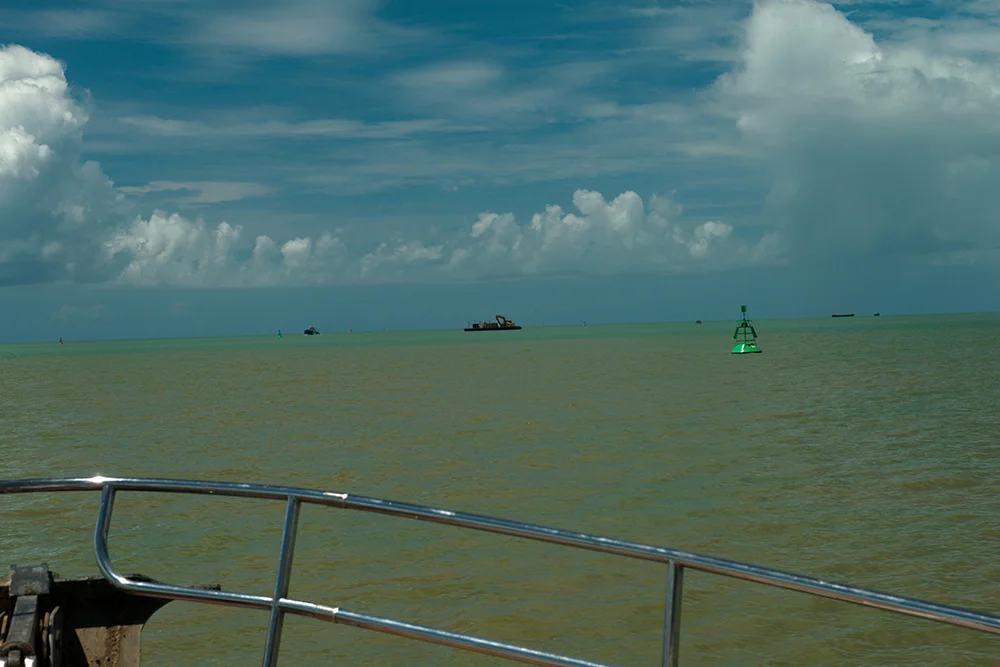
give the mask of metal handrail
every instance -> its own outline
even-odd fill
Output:
[[[597,663],[365,614],[287,598],[300,506],[304,502],[346,509],[353,509],[462,527],[668,564],[662,667],[678,667],[683,572],[688,568],[875,608],[1000,635],[1000,616],[889,594],[706,555],[485,516],[351,494],[280,486],[187,480],[97,477],[87,478],[58,478],[0,481],[0,494],[54,491],[102,491],[95,536],[95,551],[99,569],[114,585],[139,595],[264,609],[271,611],[262,666],[275,667],[285,612],[547,667],[610,667]],[[132,580],[116,572],[109,556],[107,542],[115,495],[118,490],[220,495],[286,501],[286,508],[274,595],[266,596],[210,590]]]

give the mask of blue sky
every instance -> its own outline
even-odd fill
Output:
[[[1000,149],[1000,2],[943,0],[819,3],[811,0],[590,2],[326,1],[93,0],[0,4],[0,108],[0,308],[6,322],[0,340],[254,333],[316,325],[325,330],[449,327],[501,312],[527,324],[729,318],[747,301],[757,317],[823,316],[833,311],[923,312],[997,309],[1000,304],[998,153]]]

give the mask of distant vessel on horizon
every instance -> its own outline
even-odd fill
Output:
[[[853,313],[849,313],[845,314],[834,314],[831,316],[835,318],[842,317],[853,317],[856,315]]]
[[[495,315],[495,322],[487,321],[478,321],[470,323],[470,325],[463,330],[467,332],[478,331],[516,330],[522,330],[521,326],[501,315]]]
[[[310,327],[304,330],[304,334],[307,335],[320,335],[321,332],[314,326],[310,326]]]

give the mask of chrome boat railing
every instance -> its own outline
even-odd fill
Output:
[[[14,493],[98,490],[102,491],[95,535],[96,561],[104,576],[121,589],[144,596],[255,608],[271,612],[262,666],[276,666],[284,615],[290,613],[500,657],[529,664],[556,667],[610,667],[597,663],[328,606],[287,598],[300,508],[303,502],[428,521],[662,563],[667,566],[662,667],[678,667],[683,573],[687,568],[870,607],[1000,635],[1000,616],[889,594],[711,556],[485,516],[351,494],[278,486],[185,480],[93,477],[82,478],[0,481],[0,494]],[[271,597],[131,580],[115,571],[109,555],[107,543],[116,491],[140,491],[219,495],[286,501],[286,509],[274,593]]]

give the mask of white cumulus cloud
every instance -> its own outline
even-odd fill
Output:
[[[927,41],[897,39],[881,43],[830,5],[810,0],[759,0],[745,27],[739,65],[716,83],[718,98],[737,124],[743,138],[758,154],[773,179],[769,201],[787,253],[804,261],[899,257],[983,251],[986,258],[1000,241],[1000,191],[994,186],[1000,176],[1000,76],[995,65],[929,46]],[[1000,43],[1000,29],[983,25]]]
[[[599,192],[579,190],[573,196],[575,214],[553,204],[521,224],[512,213],[481,213],[474,223],[434,244],[418,239],[393,238],[366,252],[351,252],[343,239],[329,234],[291,239],[280,245],[268,236],[245,237],[242,227],[223,222],[214,227],[179,215],[158,212],[117,231],[107,244],[107,260],[123,265],[117,281],[128,284],[198,286],[247,286],[461,280],[564,273],[611,274],[625,272],[664,272],[692,270],[706,264],[713,267],[760,261],[768,257],[770,238],[754,246],[731,239],[732,226],[714,220],[687,227],[671,220],[681,209],[662,197],[653,197],[648,208],[636,192],[624,192],[609,203]]]
[[[245,239],[241,227],[223,222],[211,228],[201,220],[190,220],[176,214],[155,212],[148,218],[129,216],[118,191],[96,162],[82,160],[82,130],[88,119],[86,111],[74,100],[60,61],[17,45],[0,48],[0,285],[63,281],[122,282],[142,284],[209,285],[251,285],[336,279],[341,242],[327,234],[317,239],[292,239],[280,245],[267,236]],[[246,184],[229,184],[229,191],[218,194],[220,183],[197,184],[202,193],[215,187],[210,198],[223,199],[248,193]],[[256,185],[253,194],[270,190]]]
[[[106,244],[107,257],[111,261],[123,256],[127,262],[118,277],[118,282],[143,285],[173,285],[191,287],[220,286],[261,286],[279,284],[319,284],[344,280],[343,261],[344,245],[338,238],[325,234],[315,241],[310,238],[294,238],[280,245],[267,235],[260,235],[253,239],[245,237],[242,227],[223,222],[212,228],[202,220],[190,220],[180,215],[156,212],[147,219],[137,218],[130,226],[118,230]]]
[[[108,181],[96,164],[80,161],[81,130],[87,119],[87,113],[71,99],[61,62],[19,46],[0,48],[0,284],[69,280],[93,281],[103,279],[110,268],[97,260],[101,242],[99,228],[113,215],[117,199]]]
[[[702,170],[721,156],[755,161],[769,184],[764,225],[753,228],[719,213],[692,219],[669,197],[577,189],[569,203],[538,205],[532,215],[514,214],[520,203],[479,213],[471,208],[465,225],[449,232],[414,232],[361,247],[352,244],[350,221],[331,216],[344,231],[280,238],[246,233],[239,219],[192,219],[171,211],[134,212],[155,193],[188,192],[174,202],[203,205],[273,194],[271,185],[247,181],[160,181],[118,190],[97,163],[82,160],[82,139],[88,112],[76,102],[60,61],[18,46],[0,47],[0,284],[64,281],[116,282],[147,285],[242,286],[469,279],[531,275],[700,271],[788,259],[808,268],[879,265],[888,257],[922,258],[939,265],[996,261],[1000,246],[1000,69],[988,45],[1000,41],[998,24],[980,20],[975,26],[976,48],[959,45],[955,20],[938,18],[938,38],[914,28],[882,29],[876,35],[829,4],[810,0],[758,0],[742,26],[738,50],[717,62],[732,62],[732,69],[699,95],[632,105],[600,95],[606,64],[578,63],[551,68],[523,80],[505,63],[482,60],[446,62],[400,73],[394,81],[410,110],[462,108],[483,118],[584,119],[593,132],[539,140],[539,146],[494,146],[479,152],[412,141],[393,144],[391,157],[371,162],[368,145],[358,144],[358,168],[313,176],[339,184],[345,179],[406,183],[446,167],[450,176],[500,180],[516,168],[536,182],[580,175],[645,170],[654,178],[668,149],[657,148],[663,136],[686,136],[687,164]],[[312,0],[302,0],[276,23],[277,10],[258,3],[236,18],[213,14],[213,33],[201,36],[218,47],[298,55],[364,49],[381,32],[371,1],[359,0],[335,11]],[[146,132],[177,137],[328,137],[364,141],[395,139],[450,129],[450,124],[424,117],[370,124],[352,119],[217,124],[137,116],[125,119]],[[737,184],[720,183],[719,208],[735,203]],[[712,10],[714,24],[729,24],[735,14]],[[299,35],[302,21],[326,28]],[[679,46],[695,48],[693,36]],[[676,29],[662,37],[679,40]]]
[[[567,212],[557,205],[549,205],[525,224],[518,223],[513,214],[481,213],[465,238],[455,242],[448,251],[450,267],[482,276],[519,274],[536,275],[563,273],[611,274],[632,271],[666,272],[689,269],[715,252],[725,253],[715,265],[756,259],[757,248],[730,241],[732,226],[721,222],[709,221],[688,229],[671,219],[680,214],[680,208],[666,198],[653,196],[647,207],[637,193],[628,190],[609,202],[598,192],[581,189],[574,192],[573,201],[576,212]]]
[[[238,222],[208,222],[158,210],[147,217],[130,215],[122,192],[136,194],[175,189],[196,189],[212,202],[271,191],[257,184],[159,181],[140,187],[117,189],[97,163],[81,161],[82,132],[88,116],[73,98],[61,63],[46,55],[13,45],[0,51],[0,282],[11,283],[82,280],[146,285],[211,286],[250,286],[466,279],[573,272],[670,271],[756,259],[760,251],[731,239],[732,227],[722,222],[683,225],[674,220],[681,210],[666,199],[653,197],[647,207],[637,193],[625,192],[608,202],[598,191],[578,190],[573,197],[574,213],[550,205],[521,224],[512,213],[483,213],[466,228],[438,238],[391,238],[371,248],[349,248],[340,235],[322,234],[278,241],[265,234],[250,238]]]

